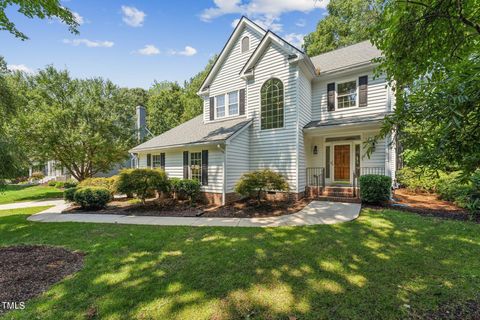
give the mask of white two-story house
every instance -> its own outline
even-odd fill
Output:
[[[313,57],[309,57],[303,52],[272,32],[263,29],[243,16],[228,40],[198,93],[204,100],[203,114],[129,150],[138,158],[138,167],[163,168],[170,177],[198,179],[202,184],[202,190],[208,200],[218,203],[225,203],[237,198],[233,187],[244,173],[263,168],[269,168],[284,175],[289,182],[291,196],[302,197],[305,193],[318,194],[328,186],[354,187],[360,175],[370,173],[387,175],[394,178],[396,165],[395,147],[392,136],[377,141],[371,153],[367,155],[364,142],[378,134],[382,119],[394,109],[393,95],[384,77],[375,77],[373,59],[380,56],[380,52],[368,42],[363,42]]]

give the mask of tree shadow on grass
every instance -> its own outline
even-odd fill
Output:
[[[15,312],[10,315],[19,318],[37,315],[41,318],[69,319],[73,318],[150,319],[234,319],[243,318],[274,319],[294,316],[303,319],[340,318],[358,319],[405,318],[410,308],[417,310],[429,310],[446,301],[472,296],[480,287],[480,241],[476,235],[480,229],[477,225],[424,218],[404,213],[366,210],[359,219],[345,224],[287,228],[217,228],[122,226],[67,223],[63,224],[8,223],[19,219],[13,216],[0,219],[0,232],[11,234],[7,242],[32,242],[66,246],[87,252],[84,270],[53,288],[43,296],[32,301],[25,312]]]

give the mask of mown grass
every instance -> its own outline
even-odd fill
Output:
[[[26,185],[7,185],[5,190],[0,190],[0,204],[4,204],[8,203],[29,201],[40,200],[44,199],[61,198],[63,197],[63,191],[54,187],[39,185],[32,186]]]
[[[26,216],[41,209],[22,209],[0,212],[0,246],[23,244],[48,244],[86,252],[85,265],[81,271],[56,285],[41,296],[28,302],[26,309],[7,313],[6,319],[282,319],[294,316],[303,319],[403,319],[414,313],[422,314],[446,303],[460,303],[477,295],[480,289],[480,225],[467,222],[448,221],[389,210],[380,211],[365,209],[356,221],[342,224],[305,227],[259,228],[170,227],[75,223],[35,223],[26,221]]]

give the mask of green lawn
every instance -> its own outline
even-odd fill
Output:
[[[34,186],[22,185],[7,185],[5,190],[0,192],[0,204],[16,202],[29,201],[46,199],[59,198],[63,198],[63,191],[54,187],[38,185]]]
[[[443,304],[457,304],[478,296],[480,286],[480,224],[441,220],[389,210],[379,211],[364,209],[359,219],[349,223],[308,227],[256,228],[233,228],[169,227],[71,223],[34,223],[26,221],[26,216],[40,210],[32,209],[0,211],[0,246],[19,244],[46,244],[84,251],[86,255],[84,269],[55,286],[42,296],[27,303],[26,310],[8,313],[4,318],[23,319],[268,319],[287,319],[289,315],[303,319],[403,319],[413,312],[420,315]]]

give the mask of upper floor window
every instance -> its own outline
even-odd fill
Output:
[[[284,123],[284,104],[283,83],[278,78],[273,78],[266,81],[263,85],[261,89],[261,130],[266,129],[279,128],[283,127]]]
[[[344,83],[338,83],[337,88],[337,109],[352,107],[356,106],[357,94],[357,84],[356,80],[352,80],[354,81],[342,82]]]
[[[242,38],[241,45],[241,52],[243,53],[249,51],[249,38],[250,37],[246,36]]]
[[[236,115],[237,115],[239,110],[238,107],[238,91],[234,91],[229,93],[228,94],[228,112],[229,116]]]
[[[216,96],[216,118],[224,117],[225,115],[225,95],[218,95],[220,96]]]

